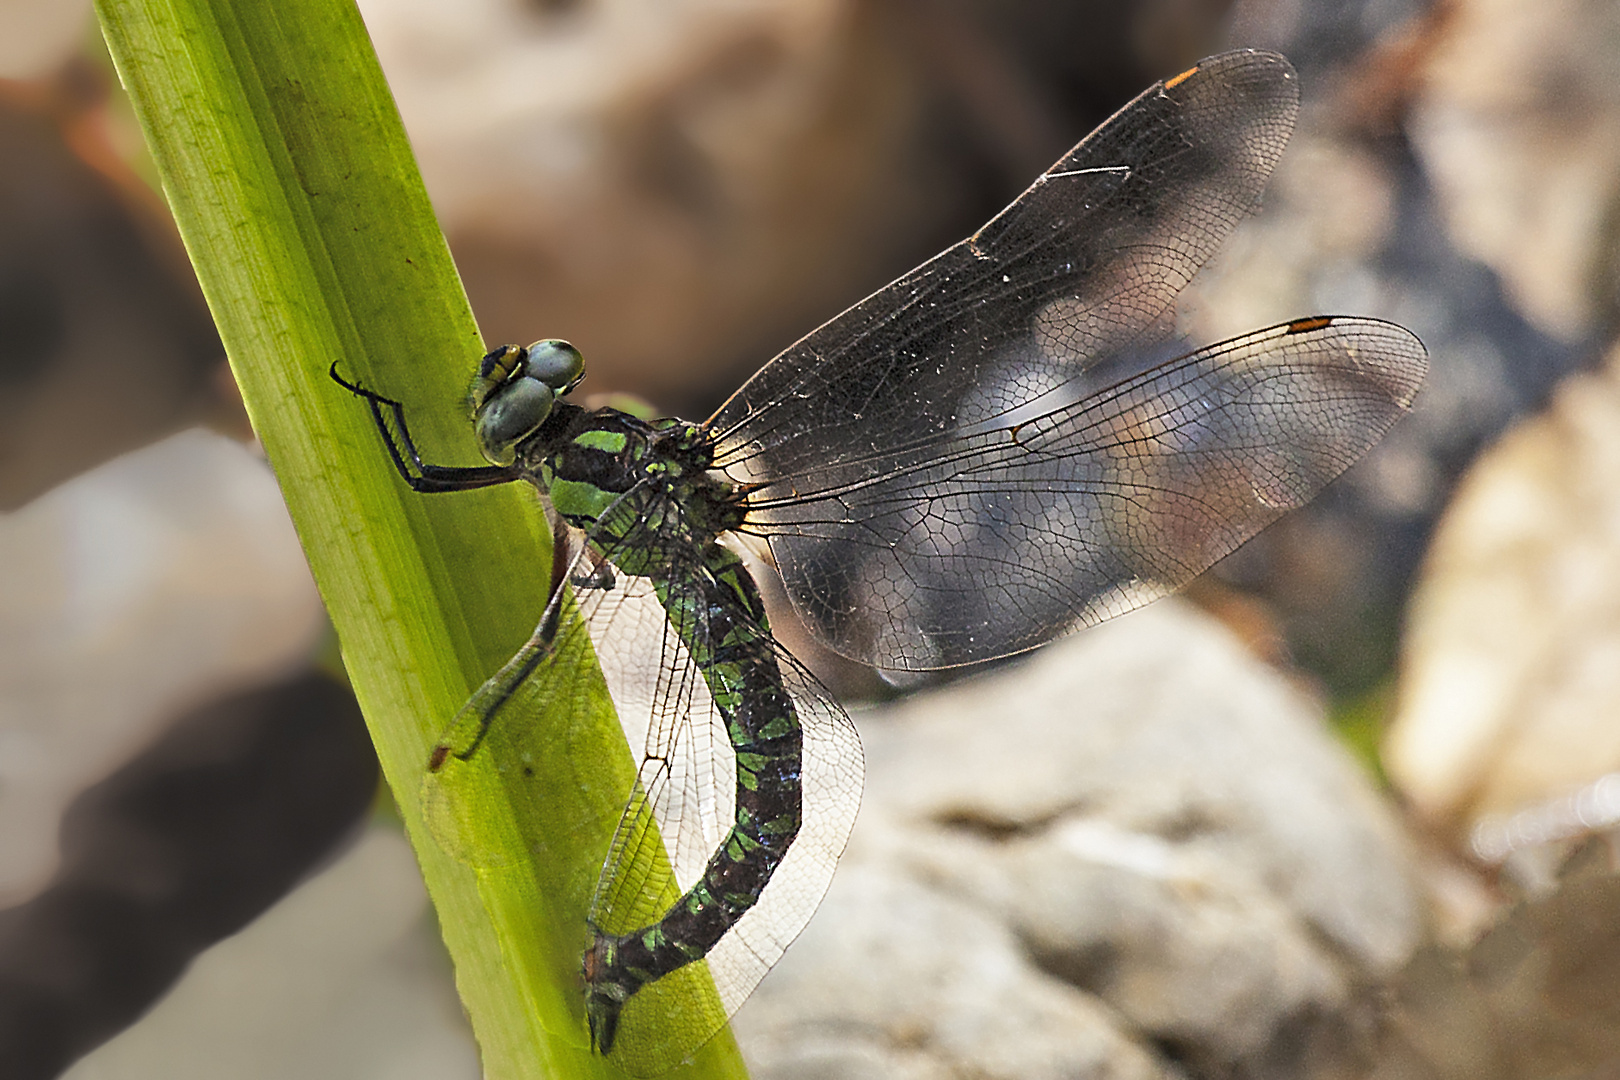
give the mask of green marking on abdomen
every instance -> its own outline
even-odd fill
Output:
[[[619,1012],[627,999],[643,985],[704,957],[756,902],[799,831],[801,820],[802,729],[769,642],[763,602],[737,555],[716,543],[705,547],[702,570],[689,581],[654,580],[655,589],[673,627],[698,667],[727,729],[737,762],[735,822],[709,859],[700,878],[657,923],[623,934],[608,934],[598,928],[588,957],[589,983],[587,1010],[599,1050],[610,1050]],[[703,604],[705,619],[690,604]]]

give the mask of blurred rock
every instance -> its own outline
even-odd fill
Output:
[[[1616,225],[1620,220],[1620,9],[1605,0],[1464,0],[1451,4],[1443,30],[1423,73],[1423,89],[1416,101],[1410,131],[1431,177],[1450,231],[1458,246],[1499,273],[1516,305],[1543,330],[1572,341],[1590,334],[1597,319],[1613,320],[1620,295],[1599,296],[1598,282],[1616,285]]]
[[[68,1065],[139,1018],[174,984],[195,955],[259,917],[353,832],[377,793],[377,761],[352,692],[322,673],[306,672],[285,681],[217,699],[183,717],[131,761],[73,801],[61,829],[62,866],[47,888],[21,905],[0,912],[0,1039],[9,1080],[54,1080]]]
[[[0,900],[14,904],[44,883],[53,868],[60,812],[78,792],[109,773],[185,709],[242,686],[277,677],[307,662],[327,622],[273,477],[264,462],[238,443],[207,432],[191,431],[105,464],[0,520]]]
[[[1093,997],[1048,976],[1031,964],[1008,927],[980,908],[918,882],[902,870],[862,860],[843,865],[815,921],[774,970],[734,1025],[754,1076],[762,1080],[822,1077],[843,1080],[939,1080],[965,1075],[1012,1080],[1059,1080],[1063,1078],[1170,1078],[1177,1073],[1121,1031],[1116,1017]]]
[[[1372,1080],[1540,1080],[1613,1077],[1620,1066],[1620,861],[1611,845],[1600,842],[1590,844],[1571,861],[1549,895],[1519,904],[1479,941],[1466,949],[1427,948],[1393,982],[1385,1003],[1376,1067],[1365,1074]]]
[[[1457,840],[1484,817],[1507,815],[1579,788],[1620,767],[1620,581],[1620,378],[1620,353],[1614,353],[1605,371],[1567,381],[1545,413],[1522,423],[1476,464],[1442,522],[1409,611],[1400,702],[1385,752],[1390,774],[1415,810]]]
[[[86,0],[5,0],[0,6],[0,79],[28,79],[43,76],[58,67],[79,49],[92,17],[91,4]]]
[[[840,1045],[882,1058],[920,1056],[942,1071],[973,1059],[929,1024],[909,1027],[892,1017],[930,1014],[932,995],[978,966],[1016,965],[1019,975],[1000,974],[946,1031],[959,1038],[976,1010],[990,1032],[1020,1019],[998,985],[1044,985],[1053,1002],[1083,990],[1114,1026],[1119,1042],[1099,1041],[1095,1022],[1041,1022],[1041,1062],[1096,1062],[1101,1052],[1125,1075],[1136,1075],[1136,1047],[1159,1046],[1198,1074],[1315,1075],[1353,1035],[1361,990],[1397,969],[1421,940],[1422,919],[1404,842],[1392,816],[1345,752],[1326,734],[1316,708],[1242,651],[1218,626],[1180,601],[1166,601],[1051,647],[1024,663],[863,717],[869,780],[861,818],[826,907],[737,1020],[746,1053],[794,1077]],[[1019,943],[1011,957],[999,958],[1004,927]],[[873,1002],[884,1002],[885,1024],[864,1021]],[[1114,1075],[1092,1064],[1074,1075]]]
[[[885,216],[929,220],[959,184],[950,179],[923,193],[903,187],[898,160],[915,144],[921,103],[914,63],[873,30],[879,15],[847,0],[762,0],[741,4],[703,0],[591,4],[545,18],[517,0],[489,0],[453,6],[409,0],[367,0],[362,7],[485,334],[492,341],[562,335],[581,345],[592,365],[592,387],[633,390],[675,410],[709,396],[716,369],[752,348],[756,364],[852,299],[850,281],[880,286],[892,252],[885,245],[908,224]]]
[[[395,827],[384,825],[367,829],[361,842],[260,920],[201,956],[174,991],[138,1024],[91,1054],[67,1073],[68,1080],[288,1080],[471,1080],[481,1075],[475,1046],[453,991],[448,967],[411,849]]]

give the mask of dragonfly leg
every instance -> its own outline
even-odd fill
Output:
[[[478,750],[487,736],[498,714],[531,676],[555,651],[564,608],[564,596],[559,592],[554,592],[532,636],[513,657],[485,681],[462,708],[429,757],[428,772],[438,772],[452,756],[463,761],[470,759]]]
[[[415,491],[422,493],[439,493],[470,490],[514,481],[522,478],[522,471],[514,466],[453,467],[428,464],[424,462],[409,433],[402,404],[348,381],[339,375],[335,361],[329,371],[330,377],[338,384],[366,401],[378,430],[382,435],[392,461],[401,478]]]

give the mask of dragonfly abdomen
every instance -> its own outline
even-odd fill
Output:
[[[757,590],[737,555],[716,543],[705,544],[701,563],[683,578],[654,581],[671,626],[689,651],[725,724],[736,761],[735,818],[730,830],[708,860],[699,879],[656,923],[618,935],[593,926],[593,943],[586,957],[587,1011],[595,1044],[604,1053],[612,1047],[620,1009],[640,987],[706,956],[755,903],[797,835],[801,825],[803,732],[771,647],[765,612]]]

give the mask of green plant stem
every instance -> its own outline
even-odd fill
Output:
[[[482,344],[360,17],[349,0],[96,0],[111,54],[137,113],[253,422],[276,474],[343,646],[344,659],[433,897],[490,1078],[612,1076],[618,1071],[588,1050],[579,1018],[578,946],[588,895],[633,768],[611,710],[571,717],[572,747],[594,747],[593,760],[558,753],[541,762],[538,786],[554,797],[548,818],[574,824],[531,842],[509,869],[475,872],[444,853],[424,828],[417,792],[433,741],[470,691],[524,641],[546,600],[548,537],[532,495],[509,488],[438,498],[414,495],[393,473],[365,407],[327,379],[329,365],[406,404],[419,446],[441,464],[479,464],[459,401]],[[730,1037],[722,1034],[681,1075],[744,1076]],[[543,867],[528,856],[537,847],[546,853]]]

